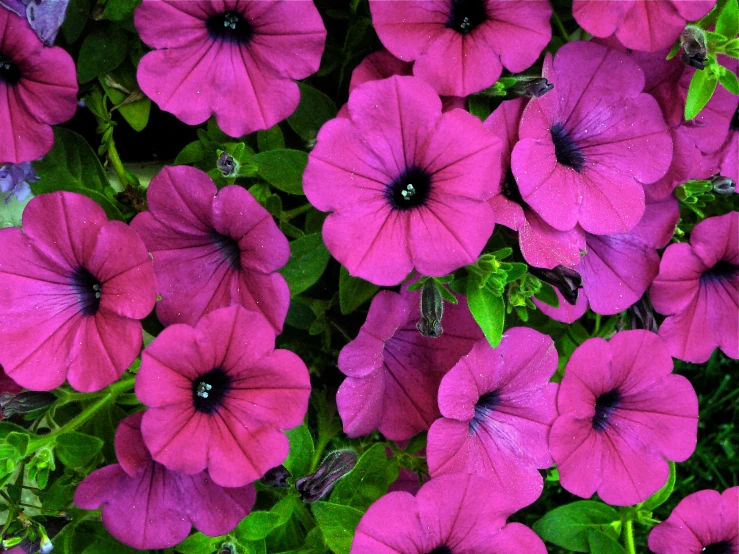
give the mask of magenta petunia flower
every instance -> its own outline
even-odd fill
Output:
[[[548,2],[537,0],[514,2],[506,0],[369,0],[373,24],[382,43],[394,55],[404,61],[414,61],[413,74],[433,86],[441,96],[467,96],[491,86],[500,76],[504,67],[514,73],[523,71],[533,64],[551,39],[551,7]]]
[[[535,554],[546,554],[546,549],[542,541],[532,530],[520,523],[505,523],[517,509],[509,497],[492,482],[473,475],[447,475],[434,479],[423,485],[415,497],[406,492],[391,492],[372,504],[359,523],[352,545],[351,554],[440,554],[461,553],[492,554],[504,552]]]
[[[649,535],[648,543],[651,551],[657,554],[732,554],[739,551],[739,487],[732,487],[721,493],[714,490],[703,490],[692,494],[682,499],[672,512],[669,518],[652,529]]]
[[[723,216],[705,219],[694,227],[690,235],[690,244],[684,243],[672,244],[664,252],[657,276],[650,290],[650,297],[656,312],[668,316],[660,327],[659,334],[664,340],[671,355],[685,361],[700,363],[707,361],[714,349],[719,347],[728,357],[739,359],[739,233],[739,212],[732,212]]]
[[[555,400],[558,384],[548,382],[557,370],[557,352],[551,338],[529,328],[518,327],[506,330],[499,346],[493,350],[485,339],[480,340],[443,378],[439,388],[438,399],[442,417],[431,426],[428,433],[427,456],[430,475],[434,478],[444,474],[469,473],[491,480],[508,495],[511,503],[518,509],[533,503],[541,494],[544,480],[538,470],[554,464],[548,448],[548,437],[551,426],[557,415]]]
[[[151,260],[143,243],[130,227],[118,221],[108,221],[102,208],[91,199],[75,193],[56,192],[39,196],[29,202],[23,213],[23,229],[9,228],[0,230],[3,245],[0,254],[0,362],[8,375],[25,388],[36,390],[50,390],[58,387],[67,379],[72,387],[83,392],[97,391],[116,381],[139,354],[142,342],[141,320],[151,312],[156,300],[156,284]]]
[[[193,325],[203,316],[218,308],[239,305],[262,313],[278,332],[282,329],[289,305],[290,295],[286,280],[276,271],[287,263],[290,255],[289,243],[270,215],[244,188],[233,185],[218,190],[213,182],[204,172],[188,166],[164,167],[150,184],[146,195],[150,211],[137,215],[131,224],[143,239],[154,258],[154,267],[162,299],[157,304],[157,316],[164,325],[183,323]]]
[[[613,34],[626,47],[631,49],[651,52],[670,47],[684,30],[686,21],[696,21],[708,13],[715,4],[714,0],[574,0],[572,9],[574,18],[581,27],[596,37],[607,37]]]
[[[662,340],[655,334],[646,330],[621,331],[608,341],[598,338],[589,339],[574,351],[566,367],[557,398],[559,416],[553,424],[549,439],[551,452],[559,471],[561,485],[571,493],[588,499],[596,492],[605,503],[616,505],[630,505],[642,502],[665,484],[669,473],[668,460],[681,462],[687,459],[695,449],[697,437],[698,405],[697,397],[689,381],[682,376],[672,375],[673,363]]]
[[[366,321],[356,338],[343,348],[338,359],[338,367],[347,377],[337,392],[337,406],[344,425],[344,432],[352,437],[368,434],[378,429],[387,439],[399,441],[407,439],[429,428],[439,415],[437,396],[439,384],[444,374],[456,364],[461,356],[467,354],[482,334],[470,313],[464,297],[459,297],[459,305],[446,305],[443,317],[443,334],[437,338],[425,337],[418,332],[420,292],[401,292],[381,291],[372,300]]]
[[[387,79],[365,83],[353,91],[349,99],[349,118],[338,117],[322,126],[304,174],[304,188],[309,201],[321,211],[332,212],[323,225],[323,239],[332,255],[354,275],[380,285],[398,285],[414,269],[427,276],[443,276],[477,259],[493,230],[493,212],[487,202],[497,190],[500,148],[498,140],[484,129],[480,121],[465,111],[455,110],[442,114],[440,98],[428,85],[413,77],[394,76]]]
[[[64,49],[57,47],[46,48],[25,20],[8,10],[0,8],[0,164],[11,163],[15,164],[39,159],[51,150],[54,140],[51,126],[65,122],[73,116],[77,107],[76,97],[78,90],[75,66],[71,57]]]
[[[549,225],[563,231],[571,229],[578,223],[587,231],[594,234],[625,233],[636,225],[644,213],[644,185],[655,182],[666,174],[672,160],[672,140],[658,104],[650,95],[642,93],[645,78],[639,66],[625,54],[593,43],[576,42],[563,45],[553,60],[547,55],[542,75],[556,85],[552,92],[530,101],[522,115],[518,141],[512,152],[512,170],[523,200]]]
[[[74,501],[78,507],[90,510],[101,509],[102,522],[111,535],[124,544],[142,550],[170,548],[185,539],[193,526],[206,535],[221,536],[231,531],[249,513],[255,502],[256,492],[252,484],[237,488],[224,488],[214,483],[205,471],[192,475],[171,471],[153,460],[141,436],[141,421],[144,413],[140,412],[126,418],[119,424],[115,437],[115,448],[119,463],[101,468],[87,476],[75,490]]]
[[[275,331],[261,314],[234,306],[217,310],[203,317],[194,328],[181,324],[168,327],[143,351],[141,367],[136,379],[136,395],[148,408],[142,422],[142,434],[154,460],[175,471],[193,474],[207,469],[215,482],[223,486],[242,486],[259,478],[268,470],[282,463],[288,454],[289,444],[282,430],[293,428],[302,422],[306,412],[311,388],[307,368],[298,356],[288,350],[275,350]]]
[[[227,134],[236,137],[270,127],[291,115],[299,105],[300,93],[294,80],[307,78],[318,70],[325,43],[326,33],[322,20],[312,0],[144,0],[135,13],[135,24],[143,41],[156,50],[145,55],[138,66],[137,79],[141,88],[161,109],[172,113],[189,125],[201,124],[214,114],[219,127]]]
[[[495,214],[496,222],[518,232],[519,247],[527,263],[531,265],[550,269],[560,265],[570,266],[578,263],[585,248],[585,234],[579,226],[566,231],[560,231],[545,222],[522,198],[515,179],[510,170],[511,151],[518,140],[518,131],[521,115],[527,103],[525,98],[503,102],[486,120],[484,126],[503,141],[503,152],[500,175],[501,183],[501,193],[489,200]]]

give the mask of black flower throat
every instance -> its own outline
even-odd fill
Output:
[[[725,260],[720,260],[711,268],[701,275],[701,281],[705,282],[707,281],[712,282],[719,281],[719,282],[728,280],[735,276],[739,273],[739,266]]]
[[[220,368],[216,368],[201,376],[192,383],[192,390],[194,406],[196,411],[207,414],[214,414],[221,405],[224,399],[231,387],[231,379],[224,370]]]
[[[729,540],[724,540],[719,542],[708,545],[702,550],[702,554],[738,554],[731,544]]]
[[[210,17],[206,20],[206,27],[209,37],[215,40],[240,44],[245,45],[252,39],[254,32],[252,27],[242,14],[233,11],[214,15]]]
[[[467,34],[486,21],[488,17],[485,0],[452,0],[449,15],[445,26],[461,34]]]
[[[605,430],[608,426],[610,418],[622,401],[622,397],[618,389],[614,389],[601,395],[596,399],[595,406],[595,414],[592,421],[592,426],[594,430],[601,432]]]
[[[450,547],[444,545],[436,548],[427,554],[454,554]]]
[[[585,158],[581,149],[570,136],[562,123],[557,122],[552,126],[551,131],[552,140],[555,148],[555,154],[557,161],[561,164],[571,168],[578,172],[582,171],[585,165]]]
[[[80,267],[72,274],[70,284],[77,299],[79,309],[82,314],[88,316],[94,315],[98,312],[103,291],[102,286],[98,279],[84,267]]]
[[[474,409],[474,415],[469,424],[469,430],[474,433],[476,430],[483,422],[496,408],[500,402],[500,396],[499,391],[495,390],[484,394],[479,397]]]
[[[414,165],[409,167],[402,172],[392,183],[388,184],[385,193],[386,197],[392,208],[403,211],[425,205],[429,196],[432,183],[431,176],[424,170],[419,167]]]
[[[238,243],[236,239],[213,230],[211,234],[213,242],[223,256],[226,262],[232,269],[239,270],[241,269],[241,251]]]
[[[0,53],[0,82],[11,86],[17,84],[21,78],[21,71],[17,64],[12,61],[12,59],[4,54]]]

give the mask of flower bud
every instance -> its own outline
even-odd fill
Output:
[[[512,99],[521,97],[538,98],[551,91],[555,86],[545,78],[541,77],[536,77],[534,78],[524,78],[520,80],[506,91],[506,99]]]
[[[736,184],[732,178],[724,176],[717,174],[712,177],[709,180],[712,185],[713,192],[721,196],[728,196],[734,193],[736,189]]]
[[[680,37],[681,60],[687,65],[700,70],[704,70],[704,64],[707,59],[707,51],[705,34],[702,29],[694,26],[687,26]]]
[[[417,328],[423,336],[431,338],[438,338],[443,332],[441,321],[443,314],[443,299],[433,279],[427,279],[424,283],[421,293],[420,308],[422,320],[417,323]]]
[[[531,267],[529,270],[534,276],[558,289],[565,300],[572,305],[576,305],[578,294],[578,289],[582,288],[582,279],[579,273],[571,268],[560,265],[551,270],[549,270]]]
[[[280,488],[286,488],[290,486],[287,480],[292,474],[282,465],[269,469],[261,479],[262,483],[268,486]]]
[[[352,470],[356,464],[358,458],[356,452],[350,449],[343,449],[329,453],[322,463],[314,473],[301,478],[296,483],[296,487],[302,498],[306,502],[314,502],[324,497],[330,492],[337,481]]]
[[[629,308],[628,313],[630,316],[631,329],[641,329],[657,333],[658,327],[653,309],[647,295],[645,295],[633,305]]]
[[[217,168],[222,172],[225,177],[229,177],[233,176],[237,173],[238,167],[238,162],[231,156],[227,152],[223,151],[220,155],[217,161]]]

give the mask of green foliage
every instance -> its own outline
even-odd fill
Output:
[[[337,111],[335,103],[326,95],[322,92],[304,83],[299,83],[301,98],[300,104],[294,114],[287,119],[289,125],[305,142],[310,143],[315,140],[319,130],[324,123],[332,118],[336,117]]]
[[[302,184],[302,176],[308,160],[308,155],[304,151],[285,149],[276,149],[258,153],[251,159],[257,167],[257,174],[277,189],[290,194],[303,195]]]
[[[686,120],[691,120],[695,118],[710,100],[718,83],[718,77],[711,71],[704,69],[705,70],[695,72],[691,80],[686,101],[684,116]]]
[[[336,554],[349,554],[355,529],[364,513],[356,508],[328,502],[319,501],[311,504],[311,509],[331,551]]]
[[[353,507],[364,511],[376,500],[386,493],[389,486],[398,476],[398,464],[396,458],[388,458],[383,444],[375,444],[361,456],[354,469],[336,484],[330,498],[332,503]]]
[[[346,268],[342,266],[340,270],[339,291],[340,304],[341,314],[346,315],[351,314],[358,308],[373,297],[381,288],[360,278],[352,277]]]
[[[542,539],[575,552],[590,552],[589,536],[592,531],[596,531],[612,539],[617,539],[619,535],[620,517],[619,512],[613,508],[600,502],[592,501],[578,501],[551,510],[533,525],[533,529]]]
[[[94,29],[83,41],[77,63],[78,80],[82,83],[86,83],[100,76],[117,68],[126,58],[128,43],[127,33],[119,27],[113,24],[102,24]]]
[[[290,243],[291,255],[287,265],[281,271],[289,286],[292,296],[296,295],[306,290],[318,281],[323,273],[331,256],[324,245],[321,235],[317,234],[305,236]]]

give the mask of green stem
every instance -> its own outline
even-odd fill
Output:
[[[303,502],[299,498],[295,503],[296,514],[298,518],[305,528],[308,530],[315,526],[315,521],[313,517]]]
[[[323,452],[330,441],[331,440],[325,440],[321,437],[319,440],[314,452],[313,458],[311,466],[311,473],[315,472],[322,458]]]
[[[289,210],[282,212],[282,219],[288,221],[299,215],[308,211],[313,207],[311,204],[305,204],[305,205]]]
[[[681,204],[689,209],[695,213],[700,218],[705,220],[705,216],[703,212],[691,204],[685,202],[681,202]]]
[[[601,321],[601,316],[600,314],[596,314],[595,322],[595,326],[593,334],[594,337],[597,336],[600,329]]]
[[[567,32],[561,20],[556,12],[553,11],[552,20],[560,33],[565,42],[570,42],[569,34]]]
[[[629,517],[624,520],[624,525],[623,529],[624,535],[624,545],[628,554],[636,554],[632,519]]]
[[[117,176],[121,184],[125,188],[127,185],[132,184],[125,169],[121,160],[111,132],[110,139],[107,144],[107,157]]]

